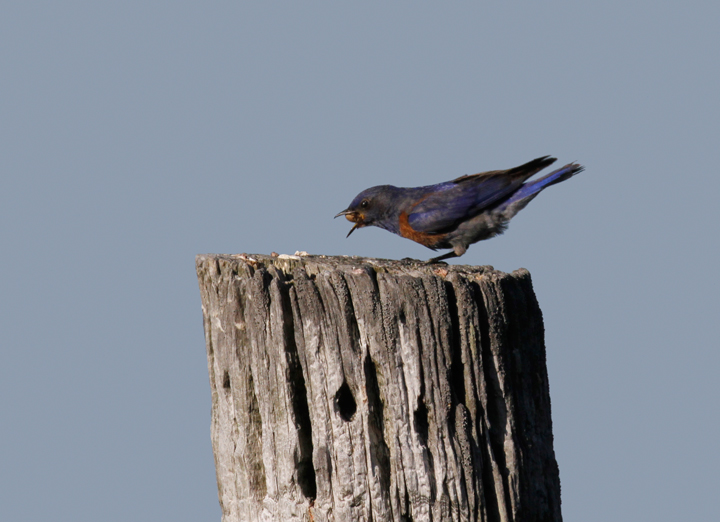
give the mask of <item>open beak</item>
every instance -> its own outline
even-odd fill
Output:
[[[349,232],[346,237],[353,233],[357,229],[366,226],[364,222],[364,217],[359,213],[350,209],[346,209],[335,216],[336,218],[342,215],[346,217],[347,220],[355,223]]]
[[[346,238],[350,236],[356,229],[364,227],[366,225],[361,221],[359,221],[355,223],[355,224],[351,229],[347,235]]]

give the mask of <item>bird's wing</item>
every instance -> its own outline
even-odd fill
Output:
[[[440,233],[461,221],[475,216],[494,203],[511,194],[521,186],[525,180],[555,161],[555,158],[543,157],[509,170],[487,172],[473,175],[463,176],[452,181],[435,186],[408,213],[408,223],[416,232],[431,233]]]
[[[447,183],[437,186],[437,190],[430,192],[413,207],[408,216],[408,223],[415,231],[427,233],[439,233],[458,222],[476,215],[493,203],[513,192],[522,184],[522,180],[516,181],[509,179],[505,176],[494,174],[456,183]]]

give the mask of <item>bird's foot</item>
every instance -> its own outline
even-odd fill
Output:
[[[447,263],[443,260],[458,257],[459,257],[457,253],[454,250],[447,253],[427,261],[426,264],[436,264],[441,263],[446,265]]]
[[[447,266],[448,264],[446,261],[437,259],[437,258],[426,260],[424,264],[430,265],[433,264],[443,265]]]

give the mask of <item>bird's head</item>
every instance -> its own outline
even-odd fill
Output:
[[[390,185],[383,185],[370,188],[365,190],[356,196],[348,208],[337,214],[336,218],[342,215],[355,224],[347,235],[348,238],[356,229],[368,226],[377,226],[394,232],[397,227],[392,218],[395,213],[394,196],[398,188]]]

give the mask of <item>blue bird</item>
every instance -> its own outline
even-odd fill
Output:
[[[563,181],[584,170],[582,165],[571,163],[540,178],[527,182],[529,178],[555,162],[556,158],[545,156],[511,169],[485,172],[472,175],[466,175],[447,182],[429,186],[406,188],[385,185],[369,188],[357,195],[348,208],[337,214],[336,218],[342,215],[354,224],[347,237],[357,229],[367,226],[376,226],[417,242],[433,250],[451,248],[450,252],[427,261],[433,263],[463,255],[471,244],[503,233],[511,219],[545,188]]]

